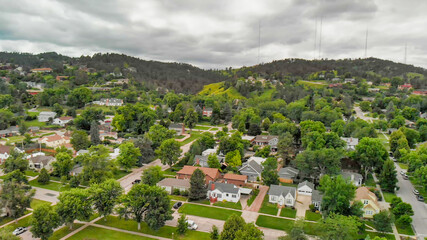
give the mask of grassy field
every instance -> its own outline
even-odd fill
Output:
[[[402,163],[399,162],[398,164],[400,168],[407,170],[408,168],[408,164]]]
[[[150,240],[154,238],[151,238],[145,237],[127,233],[115,231],[107,229],[94,227],[93,226],[89,226],[76,234],[69,238],[67,239],[72,240],[118,240],[125,239],[146,240]]]
[[[30,170],[26,170],[25,173],[26,176],[31,176],[32,177],[37,176],[40,174],[38,172]]]
[[[170,199],[180,201],[187,201],[188,199],[187,197],[183,196],[173,195],[169,195]]]
[[[389,203],[390,203],[393,198],[397,196],[393,193],[385,192],[383,192],[384,198],[385,201]]]
[[[224,82],[217,82],[219,83],[208,84],[210,85],[205,85],[203,89],[197,94],[201,95],[210,96],[220,95],[225,96],[223,95],[228,95],[228,97],[235,99],[245,99],[245,97],[240,94],[234,87],[231,87],[227,89],[224,89]]]
[[[41,200],[33,198],[30,204],[30,208],[32,209],[36,209],[37,208],[41,205],[45,204],[49,204],[50,206],[51,202]]]
[[[397,231],[401,234],[410,235],[415,235],[415,234],[410,224],[405,226],[400,225],[396,224]]]
[[[261,207],[259,211],[261,213],[263,213],[271,215],[277,215],[278,209],[276,205],[268,202],[269,198],[269,197],[267,194],[264,199]]]
[[[305,219],[308,220],[313,221],[317,221],[321,219],[322,217],[322,215],[318,213],[312,212],[311,210],[307,210],[305,215]]]
[[[1,226],[14,220],[13,218],[9,217],[0,217],[0,226]],[[28,211],[28,210],[23,214],[25,215],[31,212],[32,211]]]
[[[281,209],[281,211],[280,216],[285,217],[291,218],[295,218],[296,216],[296,210],[291,208],[287,208],[285,207]]]
[[[35,120],[27,121],[25,121],[25,125],[28,127],[44,127],[46,126],[46,122],[39,122],[36,118]]]
[[[294,224],[294,221],[292,220],[285,219],[274,217],[267,216],[263,215],[260,215],[257,220],[255,224],[261,227],[271,228],[273,229],[282,230],[288,232],[291,230]]]
[[[209,130],[210,128],[211,127],[201,126],[197,126],[192,129],[203,130]]]
[[[41,184],[36,180],[38,179],[35,179],[31,181],[30,180],[29,185],[36,187],[43,188],[55,191],[60,191],[64,188],[62,184],[60,183],[50,181],[48,184]]]
[[[182,145],[185,145],[193,141],[194,140],[198,139],[201,135],[202,134],[194,131],[192,132],[190,137],[179,143]]]
[[[141,225],[141,230],[138,231],[137,226],[137,222],[132,220],[127,220],[121,219],[117,217],[112,216],[108,216],[106,222],[102,219],[98,220],[96,223],[101,225],[113,227],[130,231],[140,232],[156,236],[168,238],[172,238],[172,233],[176,233],[177,227],[165,226],[156,231],[150,229],[146,223],[142,222]],[[198,240],[205,239],[209,239],[209,233],[202,232],[196,231],[188,231],[183,239]],[[132,238],[117,238],[120,239],[134,239]],[[102,239],[104,238],[99,238]]]
[[[197,216],[209,218],[221,220],[227,220],[232,214],[236,214],[240,216],[242,213],[239,211],[230,210],[226,209],[220,209],[212,207],[206,206],[197,205],[193,204],[185,203],[179,210],[180,213],[185,213],[185,214]]]
[[[74,222],[73,227],[71,230],[68,226],[65,226],[54,232],[52,236],[48,239],[51,240],[58,240],[64,237],[73,231],[81,227],[84,224],[75,223]],[[87,229],[86,227],[85,231]]]
[[[236,202],[238,203],[228,202],[217,202],[212,205],[222,207],[228,208],[232,208],[235,209],[242,210],[242,207],[240,201]]]
[[[203,200],[199,200],[193,201],[195,200],[189,200],[189,202],[197,203],[201,204],[210,205],[210,201],[207,199],[201,199]]]
[[[296,83],[296,85],[302,85],[309,88],[314,88],[321,89],[326,87],[328,85],[324,82],[326,81],[312,81],[298,80]]]

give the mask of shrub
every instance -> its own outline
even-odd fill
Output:
[[[180,190],[178,188],[174,188],[173,191],[173,195],[180,195]]]
[[[179,193],[183,196],[188,196],[189,194],[187,190],[184,190]]]
[[[315,212],[316,210],[316,208],[314,204],[310,204],[309,207],[310,211]]]
[[[69,184],[71,188],[76,188],[80,185],[80,181],[78,177],[74,176],[72,178],[71,176],[70,182]]]
[[[410,224],[412,222],[412,218],[409,216],[405,214],[405,215],[400,216],[396,221],[396,224],[401,226],[405,226]]]
[[[37,179],[38,182],[42,184],[46,184],[49,183],[50,179],[50,177],[46,169],[43,168],[40,173],[40,174]]]

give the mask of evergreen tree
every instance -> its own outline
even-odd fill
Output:
[[[185,214],[182,214],[178,220],[177,230],[176,230],[178,234],[182,235],[186,233],[188,229],[188,224],[187,219]]]
[[[191,184],[189,191],[189,198],[192,200],[197,200],[205,198],[207,193],[205,177],[206,177],[202,170],[201,171],[198,167],[193,173],[190,179],[190,186]]]
[[[49,183],[50,179],[50,178],[49,174],[45,168],[42,168],[40,172],[40,174],[37,179],[38,182],[44,185],[45,184]]]
[[[228,218],[224,224],[223,231],[222,230],[220,239],[223,240],[235,240],[236,238],[236,233],[244,228],[246,223],[242,217],[235,214],[233,214]]]
[[[90,139],[93,145],[97,145],[101,142],[99,134],[99,129],[98,122],[94,120],[91,122],[90,131]]]
[[[219,231],[216,225],[214,225],[213,224],[212,229],[210,233],[210,239],[213,240],[219,240]]]
[[[394,192],[398,181],[397,178],[397,173],[395,168],[394,163],[392,160],[389,160],[385,161],[381,172],[379,178],[380,184],[382,189],[388,192]]]

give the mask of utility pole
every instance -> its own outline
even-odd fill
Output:
[[[367,58],[367,53],[368,39],[368,27],[366,30],[365,46],[365,58]]]

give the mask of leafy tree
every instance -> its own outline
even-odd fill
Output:
[[[355,191],[356,187],[350,182],[345,180],[341,175],[339,175],[333,178],[325,174],[320,180],[319,191],[321,191],[323,195],[322,202],[322,211],[326,217],[333,213],[340,214],[348,215],[351,209],[350,206],[350,202],[354,199],[355,195]]]
[[[271,150],[270,146],[266,146],[262,148],[258,148],[255,154],[256,157],[261,157],[266,158],[270,155],[271,151]]]
[[[112,177],[111,168],[111,164],[113,164],[109,159],[109,149],[102,145],[96,145],[98,146],[93,146],[89,148],[89,153],[85,154],[79,156],[81,160],[80,159],[83,169],[81,175],[82,180],[87,182],[94,183],[99,183],[111,177]]]
[[[159,157],[163,164],[167,164],[170,166],[177,162],[182,151],[180,147],[180,145],[176,140],[172,139],[168,139],[163,142],[159,148],[155,151],[158,157]]]
[[[43,168],[40,172],[40,174],[37,179],[38,182],[44,185],[45,184],[49,183],[50,179],[50,178],[49,174],[45,168]]]
[[[99,134],[99,129],[98,122],[94,120],[91,122],[90,131],[90,139],[93,145],[97,145],[101,143],[100,137]]]
[[[224,224],[223,231],[222,230],[220,239],[223,240],[234,240],[236,239],[236,235],[238,231],[244,229],[246,223],[242,217],[235,214],[233,214],[228,218]]]
[[[396,218],[397,219],[404,215],[413,216],[414,214],[412,207],[410,204],[403,202],[399,202],[392,210],[392,211]]]
[[[391,212],[386,211],[382,211],[379,213],[374,215],[373,218],[373,223],[376,230],[382,232],[391,232],[392,230],[391,224],[392,224],[394,220],[392,214],[389,213]]]
[[[358,233],[358,229],[361,223],[354,217],[350,216],[337,215],[333,214],[321,222],[318,228],[320,232],[320,236],[322,240],[350,239]]]
[[[220,138],[220,142],[218,148],[218,152],[221,152],[226,155],[227,154],[230,152],[237,150],[239,150],[241,156],[242,155],[243,155],[244,146],[243,141],[239,133],[235,133],[230,137],[225,136]]]
[[[63,116],[62,115],[64,111],[63,112],[63,108],[59,103],[55,103],[53,106],[53,112],[55,112],[57,117]]]
[[[86,149],[90,146],[90,142],[88,138],[88,136],[86,132],[81,130],[77,130],[72,133],[70,142],[75,150],[78,151],[82,149]]]
[[[402,226],[406,226],[410,225],[411,221],[412,223],[412,218],[408,215],[405,214],[405,215],[400,216],[396,221],[396,225]]]
[[[213,154],[210,154],[208,157],[207,163],[210,169],[211,168],[220,168],[221,166],[221,165],[218,159],[217,155]]]
[[[394,192],[395,189],[398,181],[397,178],[397,173],[395,168],[394,163],[392,160],[388,160],[386,161],[385,161],[380,174],[379,178],[380,184],[382,189],[389,192]]]
[[[408,144],[410,148],[414,148],[416,143],[419,141],[420,137],[420,135],[418,131],[413,129],[411,129],[404,127],[402,127],[398,130],[402,131],[406,138],[408,142]]]
[[[8,173],[12,172],[16,170],[23,172],[28,168],[28,161],[24,156],[24,154],[18,152],[11,148],[10,155],[4,162],[2,166],[4,173]]]
[[[265,118],[262,122],[261,127],[263,129],[266,131],[268,131],[269,128],[271,124],[271,122],[269,118]]]
[[[30,230],[34,237],[41,238],[41,240],[48,240],[53,233],[55,228],[59,227],[61,219],[60,218],[54,207],[47,204],[43,204],[35,209],[31,217],[31,226],[32,226]]]
[[[250,135],[254,136],[259,135],[263,132],[262,131],[259,125],[257,124],[253,123],[251,124],[250,125],[248,131],[248,135]]]
[[[191,109],[188,109],[186,115],[184,119],[184,123],[188,128],[193,129],[196,125],[198,121],[198,116],[194,109],[193,108],[189,108]]]
[[[284,237],[280,237],[279,240],[308,240],[307,236],[304,233],[304,221],[302,220],[297,220],[296,222],[295,220],[294,226],[293,226],[291,231],[288,235]]]
[[[6,227],[0,229],[0,240],[21,240],[22,238],[18,236],[15,236],[12,231],[13,231],[10,227],[9,229],[6,225]]]
[[[211,124],[216,125],[218,125],[220,122],[220,110],[218,106],[214,106],[212,112],[211,121],[210,119]]]
[[[238,240],[263,240],[264,238],[264,233],[253,224],[255,223],[248,223],[242,228],[244,229],[239,229],[236,233],[236,235],[235,239]]]
[[[98,184],[94,184],[90,186],[89,191],[90,195],[93,200],[94,207],[101,216],[103,216],[106,222],[106,217],[112,213],[114,207],[118,202],[119,198],[123,192],[123,190],[119,182],[113,179],[109,179],[102,183]]]
[[[64,223],[69,225],[70,229],[72,229],[74,220],[88,221],[90,217],[93,213],[92,204],[93,206],[93,200],[90,195],[88,190],[84,189],[75,188],[65,192],[61,192],[58,198],[59,201],[57,205],[57,211],[60,217]]]
[[[310,177],[314,180],[319,176],[325,174],[329,174],[334,175],[339,173],[341,169],[341,159],[343,155],[342,150],[330,149],[323,148],[318,150],[307,150],[297,155],[296,160],[296,165],[303,175],[304,174]]]
[[[416,169],[414,175],[418,180],[420,185],[424,187],[424,189],[427,189],[427,164],[426,166],[422,166]]]
[[[76,88],[69,94],[68,99],[68,103],[67,101],[68,106],[72,106],[75,107],[80,108],[84,107],[86,103],[89,103],[92,99],[92,93],[90,89],[83,87],[79,87],[81,88]]]
[[[294,139],[291,133],[287,132],[286,133],[280,136],[279,141],[277,146],[279,155],[286,161],[290,161],[295,154],[296,149],[295,148],[294,143]]]
[[[370,111],[372,110],[371,106],[371,102],[367,101],[362,101],[361,103],[360,101],[360,106],[361,110],[365,112]]]
[[[13,171],[5,175],[4,176],[3,181],[16,181],[18,183],[22,183],[27,184],[28,182],[28,180],[25,174],[22,172],[18,170]]]
[[[336,133],[337,133],[339,137],[343,136],[345,123],[342,119],[334,121],[331,125],[331,130]]]
[[[154,159],[155,155],[154,151],[152,147],[152,143],[150,139],[144,136],[145,137],[135,139],[134,142],[134,146],[138,148],[139,148],[141,155],[139,158],[139,163],[137,164],[141,167],[143,163],[148,163],[152,161]]]
[[[157,230],[163,226],[164,226],[166,221],[172,219],[172,216],[170,208],[170,200],[166,191],[159,187],[155,186],[150,186],[143,184],[135,184],[127,194],[122,197],[121,202],[122,203],[118,211],[121,217],[126,219],[133,218],[138,224],[138,230],[140,230],[140,222],[145,221],[150,229]]]
[[[207,190],[205,186],[206,186],[205,173],[204,175],[203,171],[198,168],[193,172],[193,173],[190,179],[189,199],[193,200],[197,200],[201,199],[206,198]]]
[[[69,153],[63,152],[59,152],[55,157],[56,159],[57,160],[52,163],[54,171],[55,174],[61,176],[68,176],[74,165],[74,163],[72,157]]]
[[[277,166],[277,161],[275,158],[271,157],[270,157],[262,164],[264,167],[264,168],[261,174],[264,184],[269,186],[273,184],[279,184],[279,177],[277,171],[276,172]]]
[[[226,162],[228,166],[234,167],[241,166],[242,162],[241,163],[241,158],[240,151],[238,150],[234,150],[236,151],[228,152],[225,157],[225,162]]]
[[[372,168],[380,169],[388,158],[388,152],[385,148],[382,143],[379,139],[371,138],[362,138],[358,145],[356,146],[356,150],[354,155],[354,159],[355,159],[360,163],[365,174],[365,179],[367,179],[368,173],[372,172]]]
[[[402,199],[399,197],[393,197],[390,204],[390,208],[393,209],[400,203],[402,202]]]
[[[214,225],[213,224],[212,229],[210,232],[210,239],[213,240],[219,240],[220,234],[218,229],[216,225]]]
[[[123,143],[119,146],[120,152],[119,156],[117,157],[117,161],[121,167],[122,167],[127,170],[131,169],[132,167],[136,165],[138,158],[141,154],[138,148],[135,147],[133,142],[129,141],[124,143]]]
[[[183,235],[187,232],[188,228],[188,224],[187,219],[185,214],[182,214],[178,220],[177,230],[176,230],[178,234]]]
[[[153,149],[155,149],[159,147],[162,143],[165,140],[174,138],[175,134],[176,134],[174,130],[169,130],[166,128],[160,125],[153,125],[154,126],[151,126],[149,132],[148,130],[147,137],[152,141],[152,145]]]
[[[160,181],[164,178],[162,170],[160,166],[151,166],[151,167],[144,169],[141,179],[143,184],[148,184],[146,185],[154,186]]]
[[[4,208],[6,215],[15,219],[24,215],[26,210],[26,209],[30,207],[31,200],[35,193],[35,190],[29,188],[21,182],[19,182],[14,179],[9,181],[5,181],[1,184],[0,197],[0,209]]]

